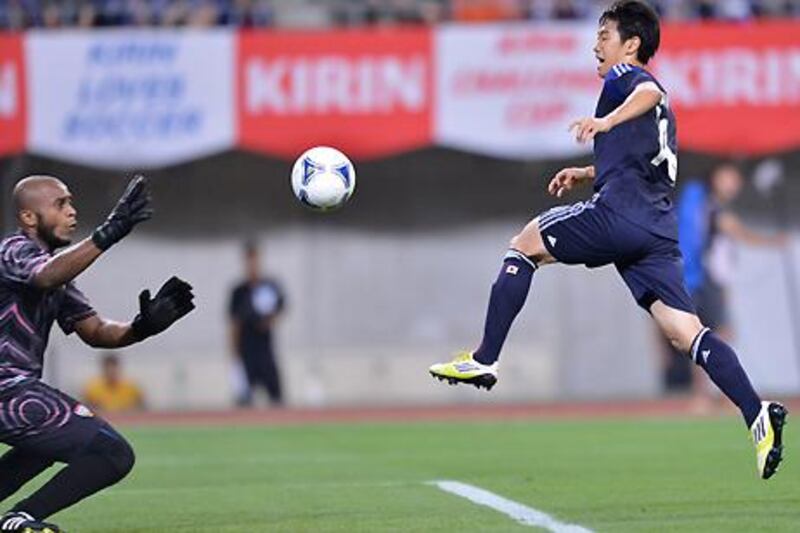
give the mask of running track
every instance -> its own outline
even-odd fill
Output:
[[[340,407],[319,409],[301,408],[276,408],[200,411],[161,411],[107,415],[109,421],[124,426],[221,426],[244,425],[287,425],[312,423],[445,421],[466,421],[613,418],[676,417],[734,415],[738,412],[731,404],[724,402],[709,411],[698,413],[688,398],[655,400],[603,402],[515,404],[463,404],[456,406],[371,407]],[[790,411],[800,413],[800,397],[783,401]]]

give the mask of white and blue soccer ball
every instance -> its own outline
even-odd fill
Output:
[[[340,207],[350,198],[354,191],[356,179],[355,170],[350,160],[341,152],[334,148],[323,146],[317,146],[306,151],[297,159],[293,166],[291,178],[293,191],[298,200],[309,208],[322,211],[332,210]]]

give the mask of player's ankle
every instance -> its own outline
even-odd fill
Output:
[[[479,349],[472,353],[472,359],[478,363],[485,366],[491,366],[496,363],[497,359],[491,356],[491,354],[487,354]]]

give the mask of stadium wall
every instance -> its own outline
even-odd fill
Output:
[[[430,150],[360,165],[361,181],[352,205],[328,216],[309,212],[293,201],[288,185],[288,163],[236,152],[152,173],[158,215],[103,257],[79,282],[101,312],[122,319],[134,315],[138,290],[155,286],[175,272],[192,281],[198,290],[198,311],[168,334],[126,350],[128,371],[145,384],[153,408],[223,407],[231,404],[230,357],[227,340],[226,311],[228,290],[241,274],[240,247],[244,238],[255,236],[265,247],[267,269],[285,284],[290,304],[277,334],[290,402],[296,405],[424,404],[458,401],[516,401],[590,398],[651,397],[660,394],[660,352],[647,316],[634,305],[613,269],[547,268],[537,273],[528,307],[513,330],[504,358],[503,383],[489,398],[474,391],[442,387],[425,374],[429,363],[478,341],[488,290],[509,237],[534,213],[554,203],[544,193],[546,178],[553,170],[576,160],[521,163],[441,150]],[[781,255],[774,251],[744,250],[734,297],[734,310],[743,358],[756,383],[781,393],[800,390]],[[36,157],[5,160],[6,176],[43,172],[61,176],[75,192],[80,210],[80,233],[84,235],[103,217],[123,187],[126,178],[113,172],[84,168]],[[96,368],[97,353],[55,332],[47,370],[49,378],[74,393]],[[754,223],[774,226],[770,202],[751,193],[740,209]],[[686,176],[705,171],[714,160],[689,154],[681,160]],[[788,201],[800,196],[793,173],[781,190]],[[797,168],[796,154],[780,159],[787,168]]]
[[[0,144],[4,197],[2,218],[7,229],[14,223],[7,199],[14,180],[29,173],[52,173],[65,179],[77,197],[83,235],[103,218],[125,185],[121,170],[150,169],[158,215],[100,261],[80,282],[102,312],[122,318],[133,315],[137,291],[178,272],[198,286],[200,310],[170,334],[130,349],[129,370],[145,383],[154,407],[222,407],[230,402],[225,315],[227,291],[240,272],[238,249],[243,239],[254,236],[266,244],[269,268],[286,284],[291,305],[279,335],[290,400],[295,404],[416,403],[487,400],[472,391],[439,387],[424,375],[428,364],[477,341],[488,289],[508,239],[526,219],[555,203],[543,193],[548,178],[563,165],[588,163],[588,148],[576,146],[564,127],[572,117],[591,113],[599,85],[590,51],[594,24],[513,24],[313,32],[260,32],[148,30],[71,31],[0,35]],[[781,184],[761,195],[751,186],[739,207],[752,223],[775,227],[798,224],[800,122],[800,25],[794,21],[746,24],[667,25],[656,71],[669,92],[679,123],[680,182],[706,172],[716,157],[739,156],[749,174],[764,157],[774,158],[786,169]],[[612,270],[546,269],[537,274],[530,303],[513,332],[504,359],[504,386],[491,396],[495,401],[658,395],[660,356],[645,316],[633,304]],[[797,276],[792,255],[743,249],[733,304],[743,359],[758,385],[780,392],[800,391],[793,331],[798,324],[788,303],[787,276]],[[358,172],[357,194],[345,210],[323,217],[307,212],[291,199],[287,161],[311,144],[335,144],[354,158]],[[89,350],[55,334],[48,375],[73,392],[94,368]]]

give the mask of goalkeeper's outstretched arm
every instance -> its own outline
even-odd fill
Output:
[[[75,328],[81,339],[90,346],[100,348],[119,348],[135,343],[162,332],[194,309],[192,286],[176,277],[171,277],[151,299],[150,290],[144,290],[139,296],[140,311],[132,321],[124,323],[107,319],[94,315],[76,323]]]

